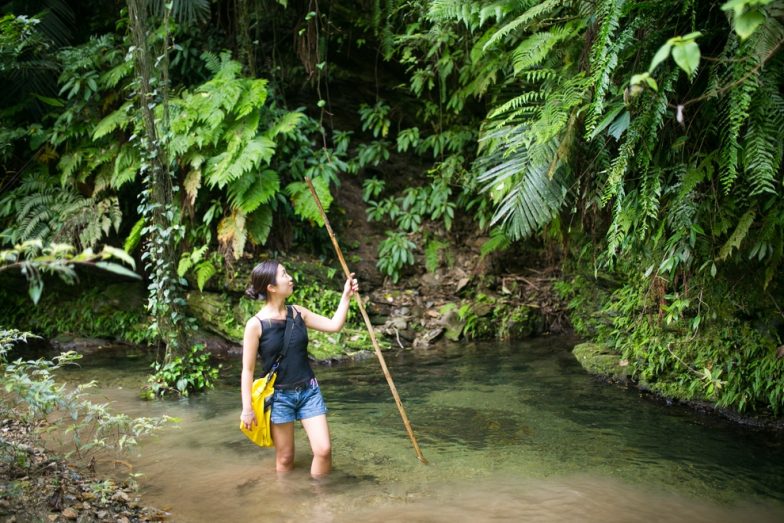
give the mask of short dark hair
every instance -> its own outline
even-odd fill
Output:
[[[255,300],[267,300],[267,286],[276,284],[277,269],[280,263],[276,260],[267,260],[254,267],[250,275],[251,282],[244,294]]]

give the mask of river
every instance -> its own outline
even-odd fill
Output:
[[[417,460],[375,357],[334,366],[314,366],[330,411],[328,417],[333,440],[334,472],[324,481],[309,478],[310,453],[303,429],[297,427],[295,471],[281,476],[274,471],[274,450],[255,447],[239,432],[239,361],[224,362],[223,378],[214,391],[188,398],[151,402],[138,399],[138,389],[148,372],[149,359],[140,351],[109,352],[87,356],[80,366],[64,373],[68,381],[98,381],[92,394],[96,401],[112,401],[114,410],[137,416],[169,414],[182,421],[143,442],[129,459],[139,478],[144,502],[172,512],[172,521],[195,522],[236,521],[351,521],[420,522],[499,521],[693,522],[784,521],[784,442],[780,435],[742,428],[716,417],[642,398],[639,391],[601,384],[584,371],[569,352],[573,340],[559,336],[512,343],[447,344],[425,351],[387,354],[387,360],[429,466]]]

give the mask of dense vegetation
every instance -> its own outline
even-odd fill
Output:
[[[784,361],[775,353],[784,333],[779,268],[784,253],[782,161],[784,154],[784,2],[779,0],[675,1],[648,2],[631,0],[343,1],[296,3],[266,0],[131,1],[118,12],[104,2],[37,1],[5,3],[0,24],[0,64],[5,102],[0,118],[2,240],[8,247],[33,238],[85,249],[117,244],[146,264],[155,331],[176,358],[191,354],[178,336],[189,322],[177,308],[185,278],[199,287],[247,253],[300,248],[320,253],[325,243],[304,179],[312,178],[327,208],[341,183],[361,184],[369,218],[389,229],[378,251],[378,269],[396,283],[423,254],[428,271],[447,261],[439,253],[469,235],[487,236],[482,252],[513,256],[524,246],[560,251],[565,275],[560,290],[570,298],[576,329],[613,348],[638,377],[673,397],[707,399],[738,410],[780,413],[784,405]]]

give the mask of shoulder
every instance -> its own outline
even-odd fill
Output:
[[[296,314],[297,313],[303,317],[303,320],[310,312],[308,309],[301,305],[292,304],[291,306],[294,310]]]
[[[247,321],[245,325],[245,332],[260,335],[261,333],[261,322],[257,316],[251,316]]]

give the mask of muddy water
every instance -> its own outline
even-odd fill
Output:
[[[581,369],[568,351],[569,339],[544,338],[530,342],[499,345],[484,344],[449,346],[423,353],[388,356],[388,362],[424,453],[431,465],[419,465],[375,359],[329,368],[315,368],[330,411],[335,471],[328,479],[315,481],[308,476],[310,454],[304,431],[297,429],[295,470],[285,476],[274,473],[274,450],[255,447],[237,430],[240,409],[238,361],[225,371],[225,379],[209,394],[174,401],[144,402],[135,396],[149,364],[139,353],[95,355],[67,375],[68,380],[98,380],[96,399],[113,401],[115,409],[134,415],[169,415],[182,418],[177,427],[145,441],[131,461],[140,478],[145,502],[172,511],[174,521],[414,521],[437,522],[478,521],[706,521],[784,521],[784,443],[780,436],[743,430],[715,418],[642,399],[638,393],[597,383]]]

